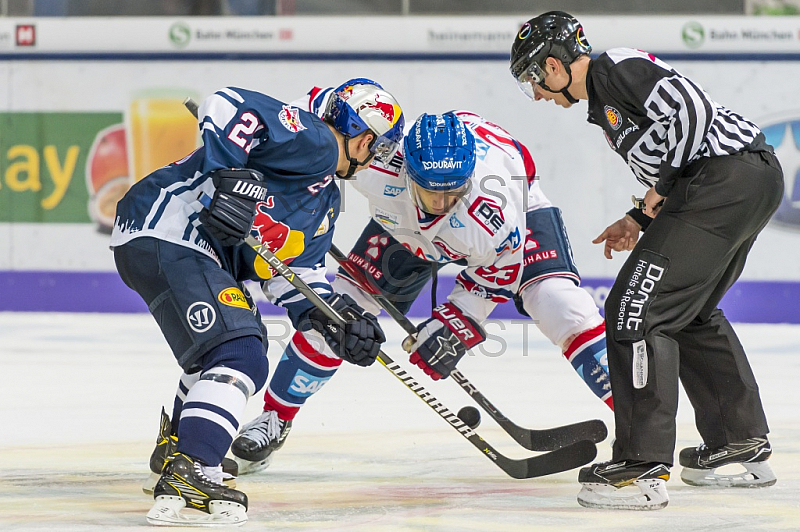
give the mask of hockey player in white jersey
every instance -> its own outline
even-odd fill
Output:
[[[431,318],[420,324],[410,359],[434,379],[446,378],[466,352],[486,339],[482,325],[496,305],[514,299],[520,312],[535,319],[540,330],[560,348],[589,386],[609,407],[614,408],[605,361],[605,332],[602,318],[589,294],[578,287],[579,280],[559,210],[551,205],[534,179],[535,167],[527,149],[504,130],[474,114],[462,111],[420,117],[405,137],[403,146],[389,164],[374,163],[351,183],[369,199],[370,220],[348,257],[365,272],[367,279],[405,314],[428,280],[446,263],[464,265],[446,302],[433,306]],[[264,412],[244,428],[231,447],[243,474],[265,468],[273,452],[283,445],[291,423],[301,406],[331,378],[342,362],[328,350],[313,331],[295,333],[266,390]],[[333,284],[334,291],[349,295],[367,310],[375,314],[381,309],[341,270]],[[324,109],[328,91],[312,90],[307,103],[312,111]]]

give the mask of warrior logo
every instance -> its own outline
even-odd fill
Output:
[[[299,109],[284,105],[278,115],[279,119],[283,125],[287,130],[296,133],[307,128],[301,123],[299,116]]]
[[[210,329],[215,324],[216,314],[214,309],[208,302],[199,301],[192,304],[188,309],[186,315],[187,322],[192,330],[198,333],[202,333]]]

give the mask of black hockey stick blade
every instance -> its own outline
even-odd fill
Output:
[[[597,454],[597,448],[593,442],[582,440],[556,450],[521,460],[512,460],[503,456],[498,456],[497,460],[498,464],[507,474],[516,479],[525,479],[545,476],[571,470],[589,463],[594,460]]]
[[[504,415],[473,385],[467,380],[459,370],[454,370],[451,374],[452,379],[456,382],[519,444],[526,449],[534,451],[552,451],[582,440],[587,440],[594,443],[602,442],[608,435],[607,427],[603,421],[598,419],[588,420],[566,425],[545,429],[529,429],[518,426]]]
[[[526,429],[518,426],[507,420],[503,421],[497,420],[498,424],[518,443],[526,449],[542,451],[562,449],[577,441],[588,441],[592,443],[602,442],[608,435],[607,427],[602,420],[596,419],[545,429]]]
[[[504,415],[473,385],[467,380],[459,370],[454,370],[451,374],[452,378],[518,443],[524,448],[534,451],[552,451],[582,440],[587,440],[594,443],[602,442],[608,436],[608,431],[604,422],[598,419],[579,422],[546,429],[530,429],[518,426]]]
[[[548,429],[529,429],[518,426],[501,413],[458,369],[450,373],[454,381],[482,408],[521,446],[532,451],[553,451],[582,440],[598,443],[604,440],[608,433],[606,426],[602,420],[589,420]],[[416,328],[407,317],[400,312],[378,289],[370,285],[368,278],[332,243],[328,252],[359,287],[381,307],[410,335],[416,335]]]
[[[591,462],[598,454],[594,443],[587,440],[577,441],[556,450],[524,459],[511,459],[502,454],[459,418],[423,387],[408,373],[381,350],[378,361],[408,388],[412,391],[440,416],[453,426],[456,430],[509,476],[516,479],[534,478],[570,470]]]

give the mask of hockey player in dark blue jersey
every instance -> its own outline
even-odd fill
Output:
[[[158,525],[234,525],[246,522],[247,496],[222,482],[232,478],[220,465],[237,431],[248,398],[263,386],[268,375],[265,331],[257,309],[242,282],[259,281],[271,302],[285,307],[295,329],[316,330],[342,359],[364,367],[373,363],[385,338],[376,318],[362,309],[351,299],[333,294],[325,277],[324,260],[340,208],[340,194],[333,175],[348,179],[374,159],[391,160],[402,137],[404,118],[394,97],[375,83],[350,83],[339,89],[321,118],[258,92],[235,88],[222,89],[205,100],[198,110],[203,146],[183,159],[157,170],[136,183],[119,203],[111,242],[118,271],[124,282],[145,300],[182,370],[171,419],[162,412],[161,430],[150,464],[158,479],[153,490],[156,501],[146,518]],[[242,240],[249,235],[257,238],[349,319],[345,328],[335,327]],[[186,506],[206,513],[181,512]]]

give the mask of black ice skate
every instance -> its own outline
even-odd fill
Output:
[[[236,459],[241,475],[253,473],[266,469],[271,461],[273,453],[282,447],[291,429],[292,420],[280,420],[275,410],[267,410],[254,420],[242,427],[239,435],[232,443],[231,452]]]
[[[154,488],[160,477],[167,458],[176,452],[178,437],[172,433],[172,429],[170,417],[166,413],[162,406],[160,421],[159,433],[156,439],[156,446],[151,455],[149,464],[151,472],[150,476],[144,482],[142,486],[143,492],[148,495],[153,495]],[[223,482],[230,488],[236,488],[236,483],[235,478],[238,474],[238,467],[235,461],[227,458],[223,458],[221,466],[224,474]]]
[[[582,489],[577,498],[580,505],[591,508],[641,510],[656,510],[666,507],[669,501],[666,484],[670,477],[669,466],[659,463],[632,461],[626,461],[597,463],[581,469],[578,480],[582,485]],[[621,488],[638,487],[638,493],[631,490],[623,492]]]
[[[147,515],[148,522],[155,525],[182,526],[240,526],[248,520],[246,512],[248,504],[247,496],[242,492],[227,487],[221,482],[222,467],[205,467],[185,454],[175,453],[168,458],[154,491],[155,503]],[[194,512],[182,513],[185,508],[198,510],[203,513]]]
[[[684,448],[679,455],[679,461],[683,468],[681,472],[681,479],[686,483],[693,486],[735,487],[767,487],[776,483],[777,479],[767,462],[772,453],[771,446],[766,436],[726,444],[711,450],[703,444],[696,448]],[[745,468],[744,472],[728,474],[716,474],[715,470],[720,467],[732,464],[740,464]]]

